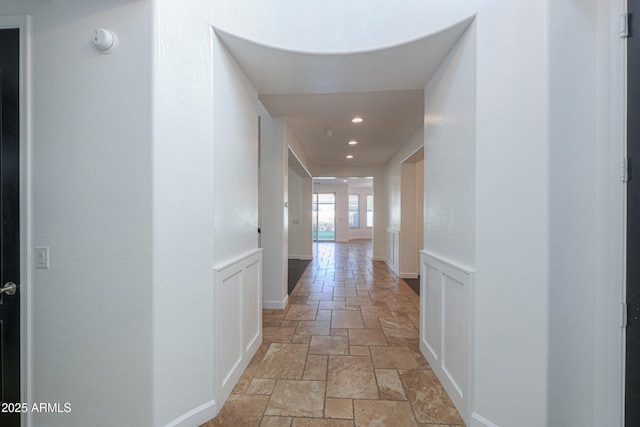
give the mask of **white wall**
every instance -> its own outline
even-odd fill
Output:
[[[477,13],[476,21],[460,54],[441,77],[444,83],[430,83],[436,96],[425,124],[456,147],[475,138],[475,236],[452,229],[448,238],[430,217],[464,223],[464,218],[446,217],[446,211],[431,213],[426,199],[425,248],[475,266],[473,416],[470,425],[536,426],[553,424],[616,425],[619,420],[619,328],[613,315],[620,304],[621,260],[614,235],[619,237],[619,193],[610,191],[617,176],[618,150],[611,144],[608,67],[609,62],[610,17],[622,13],[612,4],[597,0],[538,2],[504,0],[424,1],[370,8],[366,1],[272,5],[255,0],[190,4],[190,10],[181,12],[164,1],[87,1],[51,2],[4,0],[0,14],[30,13],[33,18],[33,234],[35,244],[51,247],[51,269],[36,271],[33,283],[33,397],[35,401],[71,400],[74,412],[63,416],[43,414],[33,417],[34,425],[148,425],[167,422],[186,408],[207,402],[209,390],[204,377],[171,408],[164,408],[170,391],[157,390],[151,374],[174,359],[174,349],[162,347],[160,325],[164,324],[169,293],[158,289],[176,277],[157,277],[166,271],[156,263],[168,260],[177,250],[166,247],[171,240],[182,249],[193,230],[183,225],[184,236],[174,236],[163,226],[175,224],[180,206],[168,206],[174,196],[205,210],[185,215],[205,230],[194,247],[197,269],[186,276],[200,283],[206,258],[215,265],[255,246],[255,184],[257,177],[243,166],[255,160],[255,116],[250,105],[255,93],[233,77],[229,96],[243,95],[232,106],[218,103],[210,120],[193,110],[210,88],[205,80],[211,24],[269,45],[315,52],[345,52],[382,47],[417,38]],[[202,185],[184,195],[170,196],[170,189],[185,189],[208,172],[182,171],[189,154],[181,153],[174,170],[167,159],[176,149],[160,136],[157,154],[151,140],[169,130],[154,120],[166,117],[163,108],[169,102],[186,121],[181,139],[206,140],[208,125],[232,119],[228,127],[214,130],[213,200],[207,209],[194,195],[201,190],[206,201],[212,186]],[[382,173],[345,171],[345,176],[375,176],[374,258],[384,255],[384,228],[396,221],[395,211],[385,212],[386,191]],[[113,28],[121,38],[120,50],[109,56],[98,55],[89,44],[91,31],[100,26]],[[201,306],[183,324],[190,332],[183,341],[205,352],[188,360],[198,366],[206,357],[208,344],[193,344],[206,327],[193,325],[209,311]],[[206,163],[209,150],[189,141],[195,164]],[[438,188],[425,157],[425,190],[429,195]],[[181,384],[176,373],[158,375],[158,385]],[[196,283],[183,298],[190,300],[202,296],[206,291]],[[245,141],[237,147],[225,147],[227,131]],[[162,67],[175,64],[177,69],[152,71],[152,54]],[[110,111],[111,121],[102,121],[95,110]],[[161,17],[170,11],[177,14],[175,25]],[[169,184],[158,175],[167,173],[180,182]],[[215,217],[212,230],[204,218],[210,210]],[[186,260],[170,264],[179,271],[185,271]],[[166,332],[173,338],[181,326],[177,324]],[[466,167],[469,155],[458,151]],[[578,290],[580,306],[571,302]],[[114,287],[125,286],[126,292],[114,292]],[[203,242],[212,233],[213,244]]]
[[[463,35],[425,89],[424,166],[424,246],[421,281],[421,304],[425,309],[421,311],[421,348],[468,425],[481,425],[471,419],[475,410],[482,414],[482,409],[473,407],[474,394],[472,373],[474,364],[473,331],[475,244],[475,155],[476,151],[475,130],[475,28],[473,23],[471,28]],[[484,416],[491,422],[501,425],[527,424],[524,419],[517,423],[500,421]]]
[[[195,3],[193,9],[180,8],[167,2],[155,2],[155,19],[153,84],[156,88],[153,105],[154,122],[153,167],[154,254],[153,275],[154,279],[153,356],[153,425],[164,425],[203,405],[208,406],[197,421],[215,416],[214,372],[212,362],[218,349],[212,341],[214,334],[214,286],[213,267],[218,261],[214,242],[230,237],[221,235],[220,224],[216,230],[214,222],[214,199],[224,197],[215,184],[223,177],[214,160],[221,155],[218,141],[243,138],[221,127],[214,128],[212,121],[226,97],[237,99],[232,93],[245,90],[235,76],[232,67],[224,63],[220,49],[205,26],[190,26],[198,12],[202,12],[203,2]],[[224,255],[231,257],[248,248],[244,246],[228,250]],[[228,92],[214,91],[214,87],[223,84],[231,86]],[[247,127],[246,142],[255,130]],[[256,185],[249,181],[239,185]],[[214,80],[214,59],[217,73]],[[179,395],[173,390],[183,390]]]
[[[301,202],[302,180],[290,167],[288,170],[288,216],[289,220],[288,233],[288,258],[293,259],[300,259],[302,250],[301,243]]]
[[[416,163],[416,214],[417,230],[416,234],[417,238],[416,243],[416,260],[418,267],[420,264],[420,252],[424,246],[424,214],[425,210],[424,203],[424,158]]]
[[[622,47],[624,43],[617,36],[616,10],[611,6],[618,2],[580,1],[550,2],[548,12],[550,46],[549,59],[549,133],[550,185],[549,206],[550,211],[549,296],[549,425],[616,425],[620,414],[608,419],[604,407],[622,399],[620,387],[607,387],[612,378],[619,377],[621,368],[619,360],[610,350],[620,348],[620,320],[614,314],[620,310],[606,308],[603,304],[606,300],[622,301],[621,288],[622,276],[610,278],[607,264],[622,247],[607,244],[607,236],[617,236],[620,240],[621,224],[610,223],[606,218],[610,207],[620,206],[624,187],[620,184],[617,166],[622,155],[612,139],[609,120],[621,118],[622,114],[611,113],[610,87],[606,79],[609,72],[607,65],[617,63],[609,54],[609,43]],[[566,310],[568,305],[582,308],[578,311]]]
[[[408,277],[416,277],[419,269],[415,253],[416,245],[416,208],[415,203],[416,175],[415,164],[403,164],[402,162],[418,150],[424,143],[424,131],[422,125],[413,134],[395,153],[385,166],[385,181],[386,187],[384,204],[387,215],[386,231],[387,241],[386,261],[389,266],[396,274]]]
[[[301,180],[301,220],[300,224],[301,230],[301,237],[300,241],[301,245],[301,254],[300,258],[306,260],[311,260],[313,251],[312,212],[313,183],[311,177],[303,177]]]
[[[50,247],[51,269],[32,272],[32,313],[26,313],[32,323],[32,382],[28,386],[34,402],[71,402],[71,414],[32,414],[33,426],[66,426],[96,424],[117,426],[150,425],[152,380],[151,291],[152,242],[151,155],[151,3],[147,1],[81,1],[45,2],[25,0],[5,0],[0,7],[0,15],[27,14],[32,16],[31,51],[32,158],[31,173],[33,222],[32,227],[34,245]],[[91,34],[96,27],[107,27],[117,32],[121,40],[121,48],[111,55],[98,54],[91,44]]]
[[[275,308],[282,309],[286,306],[288,299],[287,279],[288,243],[288,210],[285,206],[288,189],[288,177],[287,170],[288,152],[285,143],[285,120],[281,117],[271,117],[266,111],[261,114],[261,214],[262,218],[261,237],[261,244],[264,249],[263,268],[263,307],[268,308]]]

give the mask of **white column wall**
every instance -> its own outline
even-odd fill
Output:
[[[485,409],[474,408],[473,368],[476,364],[474,357],[474,311],[475,224],[476,161],[475,114],[475,24],[471,25],[455,46],[425,89],[424,134],[424,246],[421,282],[421,322],[421,350],[429,361],[468,425],[482,425],[472,418],[475,410],[481,412]],[[487,418],[498,425],[512,425],[500,422]]]
[[[28,272],[34,280],[21,291],[33,300],[26,318],[31,322],[30,359],[26,359],[31,382],[24,385],[34,402],[70,402],[72,413],[39,413],[25,415],[32,426],[59,426],[108,425],[112,426],[151,425],[152,357],[151,321],[152,267],[151,128],[151,1],[74,1],[48,2],[25,0],[2,0],[0,15],[30,14],[32,30],[29,36],[31,68],[30,81],[24,83],[31,88],[31,151],[28,155],[32,193],[31,205],[33,216],[30,226],[34,245],[50,247],[50,269]],[[102,55],[92,47],[91,38],[94,28],[109,28],[118,34],[121,45],[112,55]]]
[[[288,170],[288,217],[289,221],[288,234],[288,259],[300,259],[302,250],[301,245],[301,198],[302,184],[301,177],[296,174],[290,167]]]
[[[402,161],[406,159],[418,150],[424,143],[424,131],[421,125],[407,141],[403,144],[386,164],[384,168],[385,173],[384,177],[386,186],[384,205],[387,215],[387,219],[385,231],[386,241],[386,255],[385,260],[396,274],[411,273],[406,276],[415,277],[418,266],[413,252],[416,246],[415,195],[415,168],[413,164],[403,165]]]
[[[300,224],[301,228],[301,254],[300,258],[304,260],[311,260],[313,256],[312,213],[313,181],[311,177],[301,177],[301,220]]]
[[[263,250],[263,307],[283,309],[286,305],[288,300],[287,278],[288,244],[288,210],[285,206],[287,190],[288,153],[285,142],[285,120],[281,117],[271,117],[267,112],[261,116],[261,192],[262,216],[261,239]]]
[[[547,2],[502,1],[498,3],[484,2],[476,23],[476,53],[469,52],[477,61],[476,105],[475,266],[477,273],[475,291],[474,419],[486,419],[498,425],[542,426],[548,423],[548,344],[549,236],[549,206],[548,79],[546,34]],[[472,77],[465,96],[474,89]]]
[[[610,272],[612,260],[621,259],[623,225],[621,217],[612,223],[607,217],[610,208],[621,209],[624,187],[620,180],[619,166],[624,147],[612,134],[610,120],[623,120],[624,94],[617,94],[618,105],[611,105],[611,87],[608,82],[609,66],[621,66],[620,57],[610,56],[610,46],[624,47],[624,41],[617,36],[618,15],[623,11],[621,3],[590,0],[572,1],[550,1],[547,12],[549,29],[549,81],[550,200],[549,383],[549,425],[578,425],[583,426],[620,425],[619,402],[623,400],[622,389],[611,384],[611,379],[619,380],[622,367],[614,350],[621,348],[623,330],[620,326],[618,301],[622,301],[622,271]],[[606,406],[611,407],[614,417],[607,416]],[[613,307],[607,307],[606,300],[614,302]],[[612,238],[619,244],[610,244]]]

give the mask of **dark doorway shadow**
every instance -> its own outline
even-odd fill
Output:
[[[300,278],[306,269],[310,262],[309,260],[288,259],[288,293],[290,296]]]
[[[401,279],[410,286],[413,291],[419,296],[420,294],[420,278],[416,278],[418,279]]]

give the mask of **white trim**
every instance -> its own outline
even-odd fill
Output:
[[[471,423],[470,427],[478,427],[482,426],[489,427],[500,427],[497,425],[490,421],[485,418],[474,412],[471,417]]]
[[[613,199],[609,202],[607,239],[604,241],[610,249],[608,253],[606,279],[607,283],[621,283],[614,292],[607,292],[607,301],[598,301],[604,316],[599,321],[607,325],[618,316],[617,307],[626,300],[626,266],[627,222],[626,213],[627,209],[626,184],[621,185],[618,174],[621,160],[626,154],[627,142],[626,137],[627,121],[626,50],[627,46],[626,39],[620,39],[617,33],[620,16],[627,12],[627,0],[618,0],[611,3],[609,14],[609,39],[610,59],[609,63],[610,115],[610,125],[609,134],[611,138],[609,163],[612,170],[606,178],[608,185],[608,192]],[[617,334],[605,337],[607,341],[596,347],[596,356],[599,351],[605,352],[604,358],[607,362],[603,376],[610,379],[603,392],[609,402],[601,402],[607,411],[594,411],[594,417],[605,413],[604,425],[624,427],[625,421],[625,355],[626,351],[625,328],[620,328]],[[600,401],[595,395],[595,402]]]
[[[370,259],[372,259],[372,261],[377,261],[386,262],[386,257],[382,256],[374,256]]]
[[[300,258],[300,260],[306,260],[310,261],[313,260],[313,259],[312,255],[301,255]]]
[[[186,413],[167,424],[165,427],[188,427],[203,424],[217,416],[218,412],[217,402],[214,399]]]
[[[475,271],[474,271],[421,249],[420,302],[420,349],[465,422],[469,424],[474,404],[474,327]],[[457,283],[461,291],[457,293],[458,297],[451,300],[447,297],[447,283]],[[460,346],[449,347],[446,337],[450,335],[452,330],[457,330],[459,334],[456,337]],[[451,325],[455,329],[451,329],[447,319],[449,310],[459,313]],[[458,354],[453,360],[449,354]]]
[[[228,261],[224,264],[220,266],[217,266],[213,267],[214,271],[218,273],[227,268],[243,261],[263,251],[263,248],[258,248],[249,252],[234,259],[235,260]]]
[[[282,301],[264,300],[263,301],[263,309],[271,309],[282,310],[286,308],[288,304],[289,295],[286,295],[284,299]]]
[[[32,396],[32,342],[33,338],[32,327],[32,293],[33,249],[33,231],[32,208],[33,204],[32,179],[32,110],[31,95],[32,91],[31,72],[31,20],[29,15],[15,15],[11,16],[0,16],[0,28],[18,28],[20,32],[20,58],[19,96],[20,102],[20,219],[20,268],[21,272],[20,283],[20,330],[21,396],[22,402],[27,402],[30,408],[33,401]],[[28,412],[23,415],[21,422],[23,427],[31,426],[31,414]]]
[[[288,144],[288,148],[293,155],[297,160],[300,165],[304,170],[307,174],[308,176],[304,178],[311,178],[313,177],[309,170],[308,169],[295,152],[295,150],[289,145]]]
[[[407,279],[417,279],[419,276],[419,274],[417,273],[401,272],[399,275],[400,278]]]

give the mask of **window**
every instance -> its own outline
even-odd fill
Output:
[[[360,228],[360,195],[356,194],[349,194],[349,198],[348,202],[349,210],[348,214],[349,216],[349,228]]]
[[[370,228],[371,227],[373,226],[373,195],[367,195],[366,198],[366,227]]]

